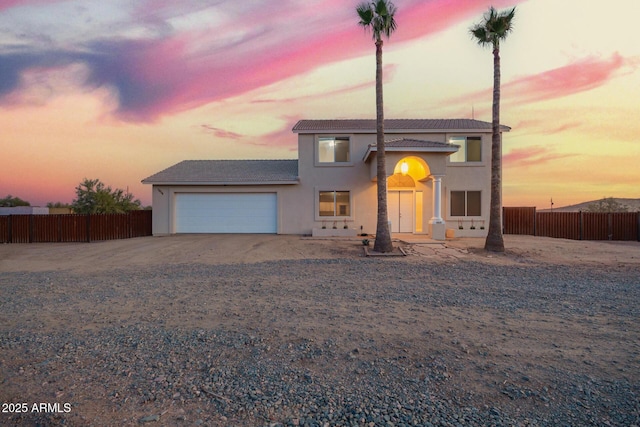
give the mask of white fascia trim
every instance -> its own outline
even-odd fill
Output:
[[[254,186],[277,185],[292,185],[299,184],[299,179],[292,181],[270,181],[248,182],[220,182],[218,181],[214,182],[192,181],[158,181],[148,182],[142,181],[143,184],[154,185],[186,186]]]
[[[385,152],[408,152],[406,153],[419,152],[426,153],[433,152],[450,153],[454,153],[458,151],[459,147],[455,145],[455,148],[451,147],[385,147]],[[363,159],[366,162],[373,153],[377,151],[377,147],[373,147],[369,146],[367,150]]]

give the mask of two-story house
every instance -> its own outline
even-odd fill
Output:
[[[182,233],[255,233],[344,235],[362,233],[375,233],[377,214],[376,179],[376,120],[301,120],[292,129],[298,136],[298,160],[200,160],[184,161],[142,180],[153,187],[153,235]],[[393,119],[385,121],[385,141],[388,193],[388,213],[392,233],[428,234],[435,239],[445,239],[445,229],[453,229],[456,236],[485,236],[489,218],[490,182],[491,123],[468,119]],[[501,131],[509,131],[510,127],[502,126]]]

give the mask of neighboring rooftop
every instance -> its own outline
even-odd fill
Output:
[[[471,119],[387,119],[384,121],[385,133],[394,133],[412,131],[438,131],[445,130],[449,131],[476,130],[491,131],[492,127],[492,123]],[[376,119],[333,119],[331,120],[299,120],[292,129],[294,133],[308,133],[322,131],[363,132],[369,133],[376,132]],[[501,124],[501,131],[508,131],[512,128]]]
[[[298,160],[187,160],[179,163],[142,180],[143,184],[200,184],[204,183],[240,185],[259,184],[277,184],[298,183]]]

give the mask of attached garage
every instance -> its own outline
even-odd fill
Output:
[[[280,227],[284,223],[280,217],[282,210],[278,208],[278,200],[286,200],[291,188],[299,184],[297,160],[190,160],[181,162],[145,179],[143,183],[152,185],[153,207],[153,234],[157,236],[181,233],[283,233]]]
[[[277,233],[277,193],[176,193],[175,206],[175,229],[177,233]]]

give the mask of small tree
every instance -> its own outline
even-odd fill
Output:
[[[30,206],[30,203],[17,197],[14,197],[10,194],[5,197],[6,198],[0,199],[0,207],[7,207],[26,206]]]
[[[97,214],[124,213],[133,210],[139,210],[141,205],[140,200],[134,199],[133,194],[124,191],[120,189],[112,190],[110,186],[106,186],[98,179],[89,179],[85,178],[76,188],[76,197],[71,206],[76,214]]]
[[[71,206],[69,203],[65,203],[61,202],[57,201],[59,202],[48,202],[46,206],[49,208],[71,208]]]
[[[607,197],[602,199],[595,202],[589,204],[585,209],[586,212],[598,212],[602,213],[617,212],[628,212],[628,207],[620,203],[612,197]]]

